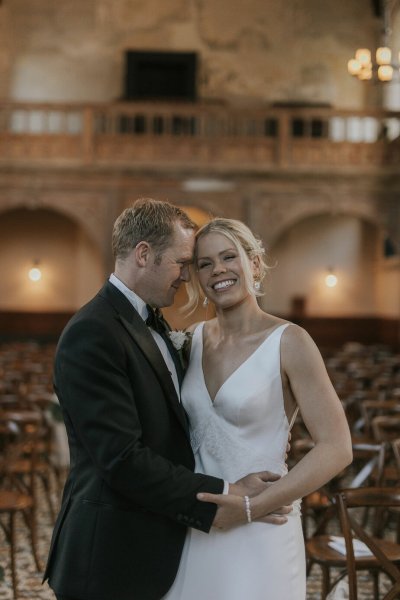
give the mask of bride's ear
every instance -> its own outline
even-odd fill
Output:
[[[251,259],[251,265],[252,273],[254,280],[258,280],[258,282],[261,278],[261,270],[260,257],[256,256]]]

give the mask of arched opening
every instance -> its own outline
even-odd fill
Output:
[[[64,215],[48,209],[34,209],[19,208],[0,214],[0,268],[2,275],[0,282],[0,297],[1,331],[2,335],[13,332],[22,334],[21,327],[25,328],[27,335],[37,333],[49,333],[50,320],[55,328],[54,334],[59,333],[59,326],[55,315],[59,315],[62,322],[93,295],[103,283],[104,275],[101,257],[93,242],[79,224]],[[29,270],[35,266],[41,270],[41,278],[36,280],[29,279]]]
[[[295,306],[302,307],[304,314],[317,317],[358,316],[373,315],[377,314],[376,281],[376,268],[381,249],[381,234],[377,226],[355,216],[340,214],[333,215],[321,214],[302,219],[282,233],[269,252],[271,261],[275,266],[270,272],[267,282],[267,293],[265,305],[272,312],[287,315],[292,314]],[[326,277],[333,273],[337,279],[337,284],[331,287],[326,283]]]

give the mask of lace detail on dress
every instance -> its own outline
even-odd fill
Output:
[[[236,429],[231,432],[225,422],[219,419],[214,415],[210,414],[209,418],[204,420],[202,427],[197,427],[191,430],[190,434],[192,447],[195,454],[199,451],[201,446],[217,463],[223,474],[223,476],[231,481],[235,481],[251,472],[255,472],[263,470],[270,470],[276,473],[283,474],[285,470],[284,464],[279,462],[274,458],[265,454],[255,453],[254,447],[246,443],[238,438],[238,434]]]

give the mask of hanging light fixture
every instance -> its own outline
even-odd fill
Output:
[[[336,286],[338,282],[338,278],[337,277],[334,273],[334,268],[330,267],[327,269],[328,273],[325,278],[325,282],[326,286],[331,288]]]
[[[42,277],[42,273],[40,268],[39,267],[39,260],[35,260],[32,267],[28,272],[28,276],[31,281],[36,282],[40,281]]]
[[[389,40],[391,32],[390,23],[390,18],[391,4],[395,4],[396,0],[381,0],[383,16],[382,46],[376,49],[373,57],[371,51],[366,48],[360,48],[356,50],[355,57],[348,61],[348,70],[349,74],[365,81],[375,79],[382,82],[389,82],[400,76],[400,52],[397,61],[393,59],[393,53],[389,45]]]

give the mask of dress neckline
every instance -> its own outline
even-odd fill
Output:
[[[214,405],[220,393],[230,379],[238,373],[243,366],[249,362],[275,333],[277,331],[282,328],[286,328],[290,323],[284,323],[275,327],[266,337],[251,353],[246,359],[235,368],[232,372],[223,382],[218,389],[213,400],[211,396],[206,382],[204,369],[203,366],[203,353],[204,347],[203,338],[203,334],[205,322],[202,321],[199,333],[201,347],[200,358],[200,368],[202,376],[204,387],[206,391],[211,404]]]

